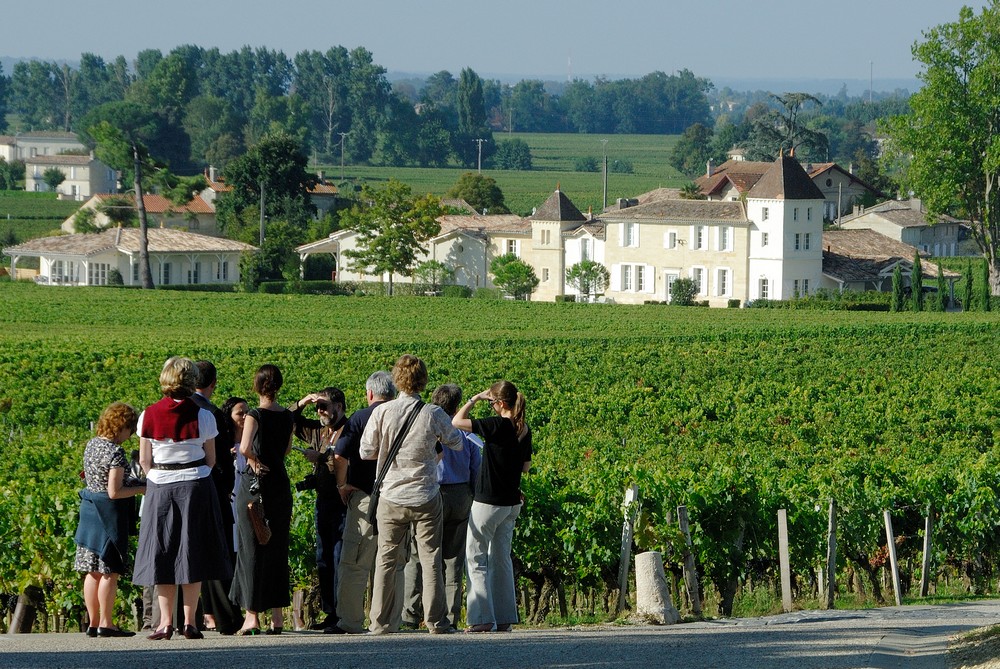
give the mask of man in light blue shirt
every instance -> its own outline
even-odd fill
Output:
[[[443,529],[442,554],[445,584],[445,594],[451,625],[457,628],[464,598],[463,593],[463,582],[465,571],[465,548],[467,527],[472,504],[472,491],[481,463],[482,440],[476,435],[460,431],[463,443],[461,450],[443,449],[437,465],[438,477],[443,507]],[[421,581],[420,567],[415,548],[411,542],[411,555],[405,569],[405,587],[406,597],[403,621],[405,625],[416,628],[422,618],[420,585]],[[454,416],[461,404],[462,389],[454,384],[444,384],[436,389],[432,396],[432,403],[438,405],[450,416]]]

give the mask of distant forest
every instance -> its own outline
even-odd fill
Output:
[[[319,162],[403,166],[475,166],[478,160],[501,169],[531,169],[525,146],[492,134],[506,131],[614,134],[683,134],[689,139],[673,162],[689,175],[704,168],[703,156],[724,159],[726,149],[753,141],[754,122],[782,107],[767,90],[740,94],[730,89],[716,90],[710,81],[684,69],[671,75],[657,71],[635,79],[553,82],[526,79],[512,85],[481,77],[467,67],[456,76],[444,70],[422,79],[388,80],[386,71],[365,48],[332,47],[325,52],[304,51],[290,57],[280,51],[248,47],[227,53],[186,44],[165,54],[153,49],[140,52],[132,63],[122,55],[109,62],[93,54],[83,54],[76,66],[40,60],[19,61],[8,74],[0,70],[0,133],[39,130],[85,131],[88,120],[102,104],[130,101],[156,113],[169,155],[160,156],[178,173],[196,171],[210,164],[223,167],[269,132],[280,131],[300,141],[304,153]],[[906,91],[880,96],[870,104],[867,98],[850,98],[843,90],[839,96],[815,97],[815,104],[803,106],[798,121],[827,136],[829,141],[803,148],[813,160],[855,161],[860,155],[875,156],[875,119],[906,110]]]

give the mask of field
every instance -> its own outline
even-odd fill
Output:
[[[0,248],[21,243],[28,240],[48,235],[58,230],[63,221],[79,208],[80,202],[57,200],[53,193],[31,193],[20,191],[0,191]],[[30,258],[21,260],[19,267],[24,269],[37,268],[38,264],[37,259]],[[0,260],[0,264],[9,267],[10,259],[4,255]]]
[[[610,165],[617,161],[630,161],[634,171],[629,174],[608,171],[608,203],[613,203],[618,197],[632,197],[659,187],[677,187],[689,181],[668,164],[667,159],[678,137],[662,135],[601,135],[538,133],[499,133],[494,136],[497,141],[516,137],[527,142],[532,152],[534,169],[530,171],[483,170],[484,174],[496,179],[512,212],[527,216],[559,186],[582,211],[602,209],[603,185],[600,167],[603,157],[602,139],[607,139],[607,153]],[[366,181],[379,181],[394,177],[410,185],[417,192],[443,196],[466,170],[455,168],[430,169],[422,168],[358,167],[349,165],[345,167],[345,177]],[[596,158],[599,172],[574,172],[574,162],[581,157]],[[340,165],[322,166],[329,178],[340,179]]]
[[[642,501],[636,547],[663,551],[669,571],[676,570],[680,557],[677,529],[668,516],[682,503],[691,515],[699,574],[715,613],[730,613],[772,586],[776,578],[776,510],[788,508],[798,606],[815,603],[814,573],[825,555],[826,507],[832,497],[838,504],[842,598],[858,574],[870,604],[885,600],[883,509],[893,512],[906,585],[919,576],[920,533],[928,504],[935,518],[934,576],[961,574],[966,591],[989,592],[1000,551],[1000,464],[995,444],[1000,417],[1000,332],[995,314],[756,311],[642,306],[526,303],[447,298],[373,298],[54,288],[0,282],[0,447],[9,473],[0,484],[0,592],[15,592],[31,583],[46,585],[51,609],[77,614],[81,602],[72,562],[78,473],[90,423],[110,400],[124,400],[140,407],[158,399],[157,376],[162,361],[172,353],[212,359],[220,369],[219,400],[231,394],[247,396],[254,368],[265,362],[276,362],[285,373],[284,403],[331,383],[345,389],[350,411],[362,406],[363,380],[375,369],[388,368],[402,352],[415,352],[428,362],[431,386],[453,380],[472,395],[500,377],[512,379],[526,395],[536,454],[523,488],[528,502],[519,520],[514,550],[527,592],[525,616],[540,621],[568,592],[569,614],[601,614],[600,596],[615,581],[623,489],[638,483]],[[297,493],[292,552],[295,584],[303,587],[312,580],[311,493]],[[303,460],[292,455],[293,476],[305,473]]]

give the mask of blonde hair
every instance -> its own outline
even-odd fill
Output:
[[[173,356],[164,363],[159,379],[162,393],[174,399],[181,399],[191,396],[195,392],[200,375],[197,367],[192,360],[178,356]]]
[[[496,400],[500,400],[512,413],[511,418],[519,436],[525,427],[525,415],[526,401],[524,396],[517,388],[514,384],[506,380],[502,380],[493,384],[490,389],[490,395]]]
[[[428,382],[428,375],[425,363],[419,358],[410,354],[403,354],[396,362],[392,370],[392,380],[397,389],[404,392],[420,394],[426,387]]]
[[[123,402],[114,402],[101,413],[95,428],[95,435],[114,441],[124,427],[129,427],[134,433],[138,420],[138,413],[134,408]]]

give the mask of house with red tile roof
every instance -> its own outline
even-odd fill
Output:
[[[149,228],[173,229],[213,236],[222,236],[218,228],[214,206],[197,194],[187,204],[177,205],[160,194],[143,194],[143,202],[147,215]],[[113,225],[106,213],[102,213],[102,205],[116,206],[112,202],[119,201],[133,209],[135,205],[135,199],[133,194],[100,193],[89,198],[79,210],[92,210],[94,214],[93,224],[100,228],[107,228]],[[61,224],[61,229],[68,233],[76,233],[75,222],[76,213]]]

